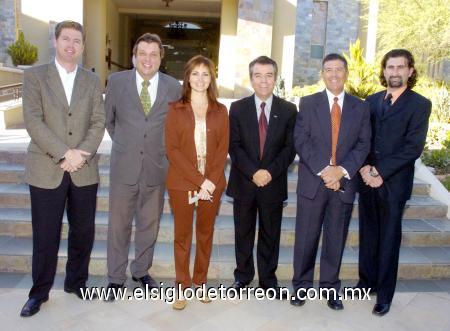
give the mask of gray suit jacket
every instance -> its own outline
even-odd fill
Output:
[[[136,84],[136,69],[114,73],[109,77],[105,101],[107,119],[106,126],[113,142],[112,146],[110,170],[111,181],[132,185],[138,182],[142,170],[145,177],[145,181],[148,186],[160,185],[165,182],[168,165],[164,137],[164,130],[167,111],[169,102],[175,101],[180,98],[181,88],[177,80],[160,72],[156,99],[152,104],[151,110],[148,116],[144,114]]]
[[[32,67],[24,72],[23,91],[23,112],[25,125],[31,139],[28,149],[26,165],[26,181],[31,185],[48,189],[56,188],[61,183],[64,172],[60,167],[59,163],[68,149],[77,148],[91,153],[87,160],[88,162],[78,171],[70,174],[73,183],[77,186],[84,186],[98,183],[99,179],[98,170],[98,156],[96,152],[104,134],[105,124],[105,115],[101,84],[98,76],[78,66],[72,94],[70,106],[68,105],[63,86],[56,65],[52,63]]]

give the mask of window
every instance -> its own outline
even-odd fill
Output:
[[[326,39],[327,16],[328,4],[326,1],[313,1],[312,25],[311,42],[310,57],[314,59],[323,59]]]

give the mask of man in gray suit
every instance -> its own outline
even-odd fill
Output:
[[[164,138],[164,125],[169,102],[180,99],[180,85],[177,80],[158,71],[164,54],[164,50],[160,38],[154,34],[146,33],[137,39],[133,49],[135,69],[112,74],[109,78],[105,102],[107,118],[106,126],[112,140],[112,145],[110,171],[109,220],[107,245],[108,285],[109,290],[108,301],[114,301],[113,292],[122,287],[125,281],[133,219],[135,217],[135,256],[130,266],[132,278],[144,287],[157,287],[155,280],[149,275],[148,271],[152,265],[154,249],[158,234],[160,218],[163,210],[164,200],[165,182],[168,164],[166,157]]]
[[[32,269],[33,285],[29,294],[29,299],[23,307],[21,313],[23,317],[32,316],[38,312],[42,303],[48,300],[48,296],[56,271],[62,221],[66,203],[69,227],[68,238],[68,255],[64,288],[66,292],[76,294],[80,299],[87,282],[89,261],[94,239],[95,225],[96,197],[99,178],[97,149],[103,137],[105,126],[105,116],[101,85],[98,77],[77,65],[83,52],[85,36],[83,28],[78,22],[65,21],[56,25],[55,38],[56,58],[51,63],[33,67],[24,72],[23,91],[23,110],[25,125],[31,139],[28,149],[26,165],[26,180],[30,187],[33,236],[33,248]]]

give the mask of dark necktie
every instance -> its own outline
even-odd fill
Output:
[[[382,117],[384,117],[387,113],[390,107],[391,107],[392,101],[392,94],[388,93],[383,101],[382,108]]]
[[[266,116],[264,111],[266,104],[265,102],[262,102],[260,106],[261,110],[261,113],[259,117],[259,126],[258,124],[259,129],[260,149],[260,159],[262,159],[263,155],[264,145],[266,140],[268,124]]]
[[[339,133],[340,124],[341,120],[341,111],[340,107],[338,103],[338,97],[334,97],[334,102],[332,106],[331,113],[331,118],[332,140],[332,164],[336,166],[336,152]]]

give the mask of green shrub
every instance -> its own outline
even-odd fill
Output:
[[[445,123],[438,122],[430,120],[429,125],[426,141],[426,148],[430,150],[435,149],[440,149],[444,147],[446,140],[450,139],[449,137],[450,125]]]
[[[298,86],[294,86],[291,91],[290,93],[290,97],[301,97],[315,93],[321,91],[325,88],[325,86],[322,81],[312,85],[306,85],[302,87]]]
[[[444,141],[443,140],[442,144],[446,149],[450,149],[450,130],[448,130],[447,129],[445,137],[446,135],[446,137]]]
[[[361,46],[360,41],[358,38],[354,44],[350,43],[349,48],[349,54],[343,53],[343,55],[346,59],[348,63],[349,74],[348,79],[345,85],[345,88],[348,93],[363,99],[372,94],[382,89],[383,86],[379,85],[375,64],[367,64],[362,54],[364,50]]]
[[[434,81],[427,77],[419,77],[417,84],[414,88],[414,90],[431,100],[432,104],[432,113],[430,117],[430,121],[435,122],[446,123],[450,123],[450,90],[449,85],[444,82]]]
[[[445,188],[449,191],[450,191],[450,176],[446,176],[445,178],[441,179],[441,181]]]
[[[450,154],[448,148],[441,148],[443,149],[427,150],[424,151],[421,157],[422,162],[427,166],[435,168],[437,174],[445,174],[450,172]]]
[[[24,32],[20,30],[19,35],[17,40],[7,48],[7,52],[11,57],[12,61],[15,66],[20,65],[32,65],[37,61],[38,57],[38,48],[25,40]]]

